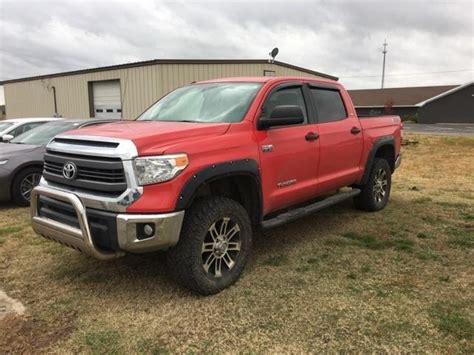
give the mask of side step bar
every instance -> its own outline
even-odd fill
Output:
[[[281,214],[271,219],[262,222],[261,225],[263,229],[267,229],[274,228],[299,218],[304,217],[318,211],[353,197],[360,193],[360,189],[354,188],[350,191],[338,193],[327,198],[321,201],[319,201],[310,205],[291,210],[287,212]]]

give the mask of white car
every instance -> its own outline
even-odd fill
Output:
[[[43,118],[27,118],[11,119],[0,121],[0,141],[8,141],[17,136],[43,124],[50,121],[60,120],[62,118],[50,118],[47,117]]]

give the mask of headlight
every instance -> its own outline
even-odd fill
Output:
[[[0,166],[4,165],[9,162],[7,161],[9,160],[0,160]]]
[[[134,162],[135,173],[139,185],[147,185],[167,181],[172,179],[188,166],[188,158],[186,154],[177,154],[175,155],[168,155],[149,157],[136,158]]]

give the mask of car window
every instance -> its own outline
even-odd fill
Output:
[[[41,122],[33,122],[25,125],[25,127],[23,131],[23,132],[27,132],[29,130],[37,127],[47,122],[43,121]]]
[[[13,125],[13,123],[11,122],[0,122],[0,132],[5,130],[9,127]]]
[[[304,117],[304,123],[308,123],[307,112],[305,102],[303,94],[301,87],[291,87],[279,89],[275,92],[273,92],[266,102],[264,109],[265,115],[269,116],[272,111],[276,106],[287,105],[294,105],[298,106],[302,109]]]
[[[76,128],[80,124],[76,122],[59,121],[55,121],[41,125],[22,134],[11,140],[10,143],[21,144],[43,145],[46,144],[53,138],[57,135],[66,131]]]
[[[315,103],[318,120],[320,123],[336,121],[341,120],[347,117],[347,113],[341,96],[339,91],[333,89],[311,88],[312,97]]]
[[[27,123],[22,125],[14,130],[15,132],[15,134],[11,134],[15,137],[28,131],[45,123],[46,122],[30,122],[32,123]]]
[[[13,136],[14,137],[15,137],[21,134],[22,133],[23,125],[21,125],[17,127],[9,132],[8,134]]]

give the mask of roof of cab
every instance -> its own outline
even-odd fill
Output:
[[[327,79],[321,78],[317,78],[294,76],[256,76],[254,77],[231,77],[215,79],[208,80],[196,82],[194,82],[198,84],[207,83],[235,82],[253,82],[262,83],[282,81],[293,81],[291,80],[300,81],[308,81],[325,83],[338,84],[338,82],[334,80]]]

